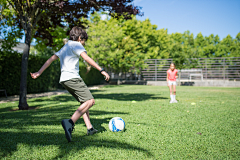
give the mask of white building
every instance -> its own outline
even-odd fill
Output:
[[[18,53],[23,53],[24,47],[25,46],[25,43],[21,43],[20,41],[15,47],[12,48],[14,51],[17,51]],[[4,39],[0,39],[0,49],[2,44],[1,41],[4,41]],[[32,45],[31,46],[32,46]],[[36,52],[36,51],[35,51]],[[35,54],[36,54],[36,53]]]

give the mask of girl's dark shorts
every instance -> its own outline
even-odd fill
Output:
[[[63,86],[64,86],[64,88],[68,90],[68,92],[74,96],[76,100],[80,102],[81,103],[83,103],[91,99],[94,99],[91,93],[88,88],[84,82],[81,78],[75,78],[62,82],[59,83]]]

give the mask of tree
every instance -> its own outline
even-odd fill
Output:
[[[228,37],[223,38],[219,45],[218,46],[215,56],[218,57],[231,57],[231,48],[234,44],[233,42],[233,38],[229,35],[226,36]]]
[[[240,57],[240,32],[239,32],[236,37],[237,38],[233,40],[233,46],[231,48],[231,57]]]
[[[89,39],[87,43],[86,48],[88,52],[99,64],[112,70],[116,72],[133,72],[140,73],[140,70],[146,67],[144,60],[150,58],[168,58],[167,45],[169,41],[166,29],[157,30],[157,26],[151,24],[149,19],[142,21],[138,20],[133,15],[131,19],[125,20],[124,17],[113,18],[102,20],[99,14],[94,14],[91,18],[89,25],[90,26],[87,31],[89,35]]]
[[[13,9],[6,0],[0,0],[0,37],[4,40],[0,42],[1,44],[1,46],[0,51],[7,52],[12,52],[12,48],[16,46],[18,44],[17,39],[21,39],[23,35],[23,34],[20,29],[16,26],[15,26],[13,21],[12,20],[13,15],[14,17],[15,12]]]
[[[25,36],[25,45],[24,50],[22,55],[21,74],[20,90],[19,109],[24,110],[28,109],[28,106],[26,98],[27,90],[27,76],[28,60],[30,45],[31,41],[33,37],[39,37],[43,39],[47,39],[46,44],[51,46],[53,41],[54,37],[51,33],[54,31],[57,26],[64,27],[64,23],[68,23],[70,29],[73,26],[82,26],[82,22],[78,20],[82,17],[87,17],[88,13],[101,10],[108,10],[109,14],[116,13],[117,16],[122,14],[127,11],[125,18],[129,18],[129,14],[136,14],[140,15],[142,14],[140,10],[141,8],[133,6],[131,3],[134,0],[103,0],[99,1],[95,0],[77,0],[73,1],[63,0],[47,0],[43,1],[37,0],[7,0],[7,1],[15,11],[15,15],[11,18],[17,27],[24,30]]]
[[[124,35],[121,27],[121,23],[119,22],[121,18],[119,16],[119,19],[114,18],[103,20],[101,20],[101,15],[96,13],[92,15],[91,15],[89,23],[89,28],[87,32],[89,36],[89,40],[87,42],[86,48],[90,56],[103,67],[117,71],[118,69],[118,64],[116,58],[116,56],[121,54],[122,50],[118,48],[119,45],[124,37]]]

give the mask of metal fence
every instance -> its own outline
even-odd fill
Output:
[[[187,67],[187,65],[184,66],[181,70],[177,68],[179,71],[179,79],[182,80],[236,80],[240,80],[240,57],[229,57],[224,58],[207,58],[189,59],[187,63],[195,67]],[[166,76],[167,76],[166,72],[169,68],[171,62],[174,62],[173,59],[149,59],[144,62],[149,66],[146,69],[142,70],[142,77],[144,80],[153,81],[161,81],[166,80]]]
[[[109,74],[111,78],[111,80],[141,80],[142,78],[141,79],[141,74],[134,73],[130,72],[126,72],[122,73],[123,72],[117,73],[116,72],[109,70],[111,69],[106,69],[106,70]]]
[[[161,81],[166,80],[166,73],[169,68],[170,64],[174,61],[171,59],[149,59],[144,62],[149,66],[147,68],[142,70],[142,76],[144,80],[155,81]]]

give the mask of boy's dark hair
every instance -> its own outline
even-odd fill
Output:
[[[82,39],[86,39],[87,40],[88,39],[88,35],[87,35],[86,31],[79,27],[76,26],[72,28],[69,34],[70,37],[69,40],[77,41],[79,37]]]
[[[170,66],[171,64],[172,66],[172,64],[176,67],[175,63],[171,62]]]

